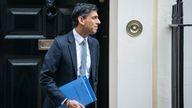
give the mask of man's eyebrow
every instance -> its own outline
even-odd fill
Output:
[[[100,16],[94,15],[96,16],[92,16],[92,18],[98,18]]]

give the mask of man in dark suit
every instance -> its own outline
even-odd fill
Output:
[[[41,70],[40,77],[40,83],[43,88],[46,92],[47,96],[44,103],[43,107],[46,108],[55,108],[61,105],[64,105],[68,107],[66,108],[96,108],[96,104],[95,103],[88,106],[83,106],[82,104],[75,100],[71,100],[64,96],[58,88],[58,87],[62,85],[70,82],[81,76],[82,62],[83,60],[87,62],[85,62],[84,71],[83,69],[84,74],[89,80],[92,87],[96,94],[98,76],[99,54],[99,45],[98,41],[94,38],[89,35],[91,35],[96,33],[98,28],[98,26],[101,22],[98,18],[97,9],[96,5],[92,4],[82,3],[77,3],[72,13],[72,16],[73,30],[67,34],[61,36],[57,36],[54,40],[53,44],[52,45],[48,51],[45,56],[44,62]],[[83,41],[87,42],[85,45],[86,51],[83,53],[83,49],[81,45]],[[86,54],[86,58],[82,58],[83,54],[85,54]]]

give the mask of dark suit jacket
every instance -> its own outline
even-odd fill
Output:
[[[43,88],[46,92],[47,96],[46,100],[45,98],[44,108],[54,108],[60,105],[62,101],[66,98],[58,89],[58,87],[71,81],[77,78],[77,61],[76,48],[75,39],[72,31],[65,35],[59,36],[57,36],[54,40],[54,41],[52,45],[48,51],[45,56],[44,62],[41,70],[40,77],[40,83]],[[96,92],[98,76],[98,72],[99,54],[99,44],[97,40],[92,37],[89,36],[88,39],[89,48],[90,52],[91,60],[90,77],[89,80],[94,91]]]

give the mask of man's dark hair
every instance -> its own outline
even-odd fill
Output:
[[[73,27],[76,27],[78,23],[78,17],[81,16],[85,18],[86,18],[87,15],[92,11],[98,11],[98,10],[97,6],[93,4],[83,3],[77,3],[74,8],[73,12],[72,13],[72,23]]]

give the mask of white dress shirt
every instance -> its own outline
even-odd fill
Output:
[[[86,63],[87,69],[85,73],[86,73],[87,78],[89,78],[90,74],[89,70],[90,70],[91,63],[90,54],[89,47],[87,39],[87,38],[88,37],[84,38],[81,36],[79,36],[81,35],[77,33],[75,29],[73,29],[74,38],[75,38],[76,47],[76,51],[77,55],[76,53],[77,57],[77,76],[81,75],[80,74],[81,59],[81,44],[85,38],[87,42],[86,46],[87,44],[86,48],[87,46],[87,62]]]

